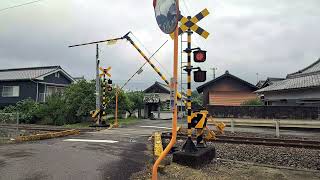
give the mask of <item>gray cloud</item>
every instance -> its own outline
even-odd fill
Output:
[[[319,40],[320,23],[319,1],[315,0],[302,1],[296,0],[271,1],[241,0],[205,0],[199,1],[183,0],[188,4],[189,11],[181,1],[182,14],[189,12],[193,15],[206,7],[212,13],[198,24],[211,33],[207,41],[196,35],[193,36],[195,46],[200,46],[208,51],[208,59],[206,63],[199,66],[209,71],[209,80],[211,76],[210,67],[218,67],[218,74],[222,74],[226,70],[254,84],[256,80],[256,72],[259,72],[261,78],[272,77],[283,77],[287,74],[302,68],[316,60],[319,56],[320,48],[318,44]],[[151,52],[156,50],[169,37],[160,31],[153,16],[152,1],[148,0],[133,1],[129,0],[122,1],[102,0],[49,0],[36,4],[14,9],[0,13],[1,28],[0,33],[0,56],[1,68],[7,68],[52,65],[60,65],[74,76],[84,75],[89,79],[94,78],[95,46],[68,48],[67,46],[73,44],[116,37],[121,36],[130,30],[136,35]],[[117,83],[122,83],[131,76],[144,61],[136,50],[124,41],[112,46],[100,45],[102,66],[113,66],[112,74]],[[162,81],[147,64],[142,74],[134,78],[133,82],[128,87],[134,89],[144,88],[155,80]],[[172,40],[155,56],[161,63],[165,70],[156,62],[155,63],[169,77],[172,70]],[[11,3],[5,3],[4,8]]]

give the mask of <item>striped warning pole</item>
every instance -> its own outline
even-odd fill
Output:
[[[166,78],[160,71],[147,57],[141,50],[133,41],[130,37],[127,37],[127,39],[135,48],[143,57],[150,65],[158,74],[162,79],[163,80],[164,80],[167,85],[170,85],[169,81]]]
[[[191,86],[191,73],[192,69],[191,62],[191,37],[193,32],[192,32],[190,28],[189,28],[187,32],[187,113],[188,131],[188,137],[191,137],[192,133],[191,120],[192,109],[191,98],[192,93]],[[192,17],[188,16],[188,20],[192,19],[190,18]]]

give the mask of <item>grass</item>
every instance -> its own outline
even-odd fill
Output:
[[[120,125],[128,125],[136,123],[138,119],[133,117],[129,117],[131,118],[123,119],[118,119],[119,126]],[[114,123],[114,119],[112,119],[111,121],[112,125]]]
[[[82,123],[70,124],[66,124],[61,127],[76,129],[81,128],[88,128],[91,124],[92,126],[93,122],[80,122]]]

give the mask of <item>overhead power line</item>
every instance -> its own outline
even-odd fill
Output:
[[[1,9],[0,8],[0,12],[15,8],[18,8],[19,7],[28,5],[36,3],[41,1],[45,1],[43,0],[36,0],[34,1],[28,2],[21,4],[8,7]]]

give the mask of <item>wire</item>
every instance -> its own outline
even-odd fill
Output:
[[[1,9],[0,8],[0,12],[15,8],[17,8],[23,6],[24,6],[35,3],[42,1],[45,1],[43,0],[35,0],[37,1],[33,1],[21,4],[8,7]]]
[[[139,73],[139,72],[147,63],[146,61],[131,77],[127,80],[121,88],[122,90],[134,76]],[[166,41],[149,57],[149,59],[153,57],[164,45],[168,42],[168,40]]]
[[[182,0],[184,6],[188,14],[191,14],[186,2],[184,1],[186,0]]]
[[[172,76],[171,75],[163,65],[154,57],[153,58],[162,68],[167,74],[166,75]],[[145,47],[141,41],[131,32],[132,36],[135,37],[135,38],[142,46],[149,54],[151,54],[149,50]]]

